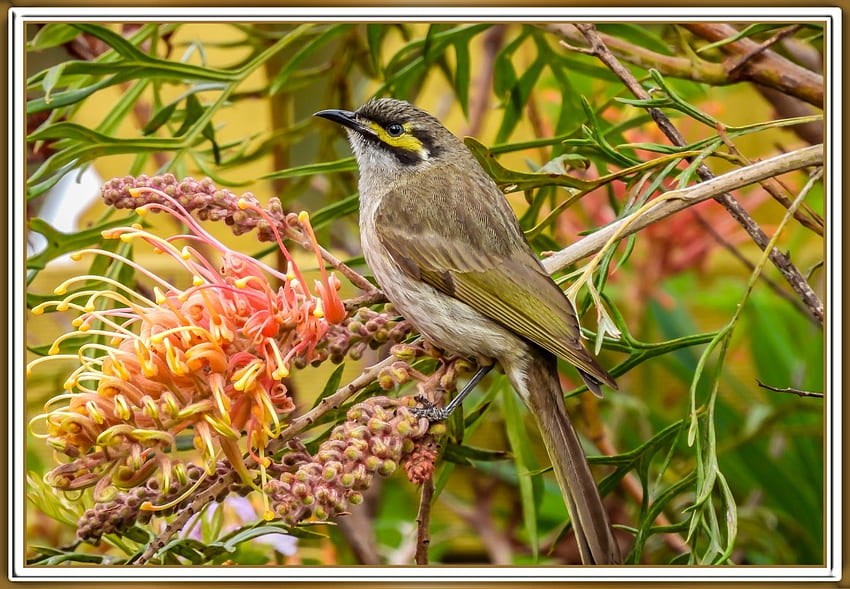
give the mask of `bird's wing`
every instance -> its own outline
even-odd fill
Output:
[[[501,325],[567,361],[592,378],[616,388],[614,381],[585,349],[580,340],[579,325],[570,302],[545,271],[525,241],[503,196],[496,192],[502,203],[492,202],[484,206],[479,203],[443,203],[443,212],[437,219],[424,217],[421,207],[384,206],[378,209],[376,220],[376,232],[381,243],[395,262],[406,274],[458,299]],[[385,204],[397,198],[396,205],[416,196],[401,191],[387,195]],[[449,186],[437,186],[434,194],[441,194],[440,199],[448,201],[453,197]],[[483,228],[482,232],[470,233],[467,228],[471,222]],[[512,241],[510,248],[498,245],[500,239]]]

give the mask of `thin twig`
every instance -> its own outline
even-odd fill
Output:
[[[373,290],[357,297],[347,299],[343,301],[344,306],[347,311],[351,311],[364,306],[368,306],[384,302],[387,302],[386,296],[381,290],[373,289]]]
[[[428,478],[422,483],[419,506],[416,520],[417,524],[417,537],[415,557],[415,561],[417,565],[428,565],[428,551],[430,543],[430,521],[431,507],[434,490],[434,483],[432,478]]]
[[[823,305],[817,295],[788,257],[774,247],[769,255],[771,261],[780,271],[808,309],[810,314],[819,324],[823,323]],[[644,100],[650,99],[649,94],[632,75],[607,48],[592,24],[578,24],[577,26],[584,35],[597,57],[617,75],[637,98]],[[750,215],[727,191],[714,197],[747,232],[758,246],[763,249],[767,246],[769,238]],[[685,146],[686,142],[678,130],[660,110],[648,107],[647,111],[656,124],[675,146]],[[703,162],[695,170],[702,180],[706,181],[716,177]]]
[[[758,55],[765,51],[775,43],[799,30],[803,26],[799,24],[795,24],[780,30],[770,38],[763,42],[751,48],[745,53],[736,59],[736,61],[732,66],[728,68],[728,73],[733,76],[737,76],[740,69]]]
[[[777,392],[794,394],[800,397],[807,397],[824,398],[824,393],[807,391],[791,387],[775,387],[764,383],[757,379],[758,386],[769,390]]]

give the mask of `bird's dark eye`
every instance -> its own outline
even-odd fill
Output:
[[[390,137],[397,137],[401,136],[404,132],[404,128],[400,124],[394,123],[387,126],[386,129],[387,132]]]

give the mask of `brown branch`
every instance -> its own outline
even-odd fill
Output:
[[[824,86],[823,77],[794,63],[748,38],[743,38],[719,46],[719,50],[729,56],[725,66],[730,77],[752,81],[796,97],[818,108],[823,108],[824,100]],[[737,35],[740,31],[728,24],[703,22],[705,23],[689,23],[682,25],[693,34],[713,42],[721,41]]]
[[[814,291],[788,257],[774,247],[769,254],[770,259],[779,270],[809,310],[809,314],[822,326],[823,320],[823,305]],[[607,48],[592,23],[576,25],[585,36],[596,56],[617,75],[637,98],[645,100],[651,99],[649,95],[634,77]],[[768,246],[769,238],[744,208],[728,192],[714,197],[746,231],[757,245],[763,249]],[[647,108],[648,112],[658,126],[674,145],[681,146],[687,145],[684,138],[666,116],[658,108]],[[716,177],[703,162],[696,169],[697,174],[704,182]]]
[[[808,397],[823,398],[825,393],[807,391],[791,387],[776,387],[763,383],[759,380],[757,380],[758,386],[772,391],[793,394],[802,397]]]
[[[340,517],[336,519],[337,526],[344,537],[358,564],[367,565],[381,565],[381,560],[375,533],[374,517],[369,508],[368,498],[365,503],[350,506],[348,514],[344,517]],[[376,483],[366,491],[370,497],[374,497],[374,492],[379,489]]]
[[[735,62],[729,69],[729,74],[737,77],[739,70],[758,55],[765,52],[767,49],[782,39],[794,33],[800,29],[802,25],[796,24],[780,30],[767,40],[762,43],[758,43],[746,53],[736,58]]]
[[[728,64],[716,63],[692,57],[671,56],[655,52],[604,33],[597,33],[607,48],[619,59],[647,70],[655,69],[665,76],[695,81],[715,86],[728,85],[748,80],[798,98],[819,108],[823,108],[823,77],[803,68],[771,51],[763,49],[760,44],[748,39],[725,45],[719,49],[733,54]],[[684,25],[693,33],[714,40],[725,39],[739,32],[733,28],[725,25],[701,23]],[[543,28],[572,43],[584,42],[584,38],[577,25],[567,24],[546,24]],[[730,68],[735,68],[741,58],[751,54],[754,59],[745,67],[740,66],[730,74]],[[570,49],[588,54],[595,54],[593,49],[566,45]],[[696,31],[697,27],[705,28],[702,35]]]
[[[432,478],[428,478],[422,484],[419,507],[416,520],[417,524],[417,536],[415,558],[416,565],[427,565],[429,561],[428,558],[428,551],[430,543],[430,522],[431,506],[434,490],[434,483]]]
[[[384,302],[387,302],[386,297],[382,291],[374,289],[371,292],[343,301],[344,306],[347,311],[351,311],[359,308],[363,306],[367,306]]]
[[[774,119],[788,119],[806,117],[816,114],[814,107],[794,97],[774,89],[756,83],[755,88],[770,104],[774,110]],[[793,125],[787,129],[802,139],[812,145],[824,142],[824,121],[811,121],[805,123]]]
[[[709,84],[713,86],[733,84],[722,64],[686,57],[665,55],[630,43],[619,38],[603,33],[598,33],[606,45],[619,59],[648,70],[653,69],[658,70],[662,75]],[[547,30],[566,40],[576,43],[584,42],[584,37],[576,26],[571,24],[549,24],[542,27]],[[569,49],[587,54],[595,55],[594,50],[581,47],[576,47],[565,44]]]

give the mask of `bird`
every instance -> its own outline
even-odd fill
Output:
[[[616,381],[583,346],[578,320],[572,303],[548,274],[526,240],[509,201],[462,141],[431,114],[403,100],[377,97],[354,110],[326,109],[314,115],[343,125],[359,169],[359,225],[362,250],[368,267],[389,301],[425,339],[447,353],[475,359],[481,368],[470,382],[475,383],[497,362],[535,419],[569,513],[583,564],[609,565],[622,563],[619,547],[578,436],[567,412],[558,372],[558,357],[577,368],[588,389],[600,396],[602,384],[617,389]]]

